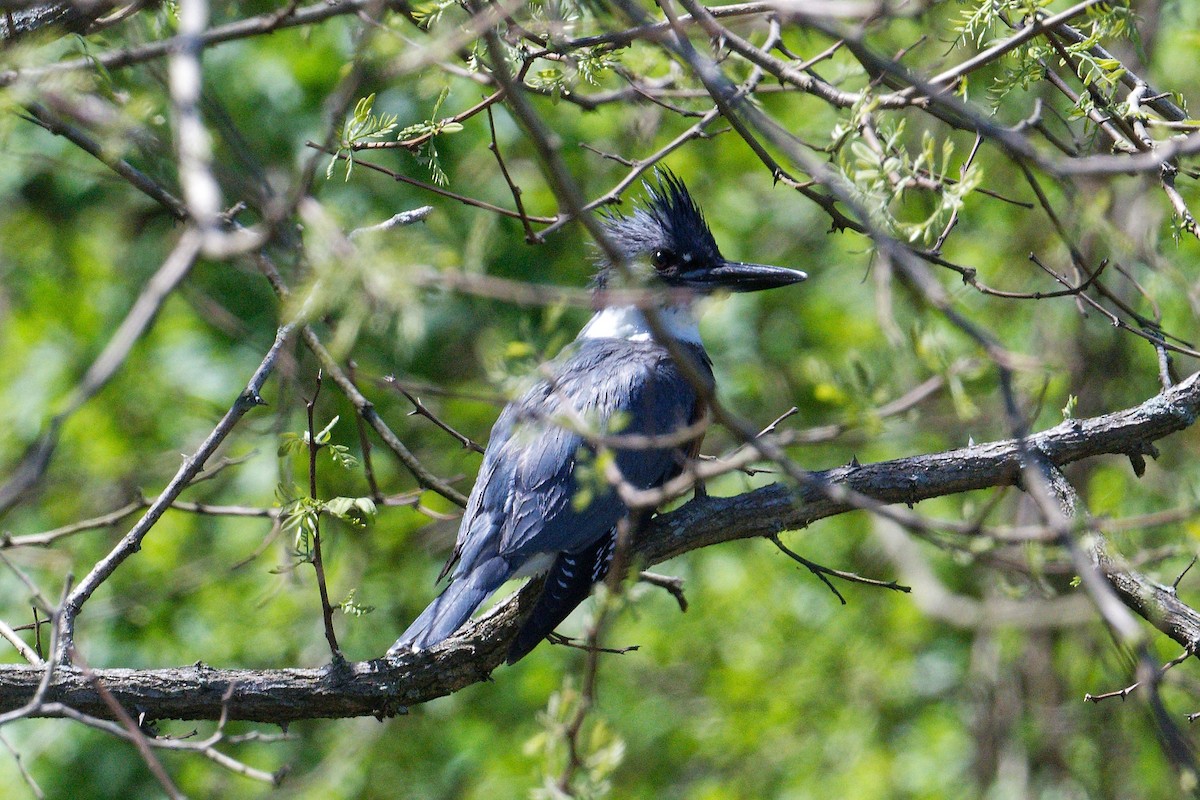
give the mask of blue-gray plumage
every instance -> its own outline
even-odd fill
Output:
[[[489,595],[509,578],[548,570],[543,591],[508,652],[509,664],[528,653],[586,598],[593,584],[606,575],[615,544],[617,524],[630,513],[604,477],[579,467],[590,462],[596,451],[580,431],[580,424],[604,434],[668,436],[704,419],[713,373],[691,314],[690,300],[656,310],[661,323],[691,363],[686,371],[654,337],[642,312],[633,306],[610,306],[597,313],[572,345],[550,367],[547,377],[505,408],[494,427],[445,572],[452,570],[450,585],[407,629],[388,654],[429,647],[454,634]],[[793,284],[807,277],[800,271],[724,260],[700,212],[680,180],[662,170],[646,204],[628,216],[611,216],[604,221],[607,235],[625,260],[625,269],[604,263],[596,280],[603,289],[632,274],[634,285],[684,287],[702,295],[716,290],[749,291]],[[699,449],[699,437],[691,441],[662,447],[612,448],[613,459],[624,481],[641,490],[657,487],[676,475]]]

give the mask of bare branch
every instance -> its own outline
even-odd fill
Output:
[[[31,664],[35,666],[41,666],[44,662],[42,658],[20,638],[14,629],[5,622],[0,621],[0,635],[5,639]]]
[[[845,598],[828,578],[833,577],[849,582],[862,584],[907,593],[911,593],[911,587],[902,585],[895,581],[885,581],[866,578],[858,574],[841,570],[830,568],[812,561],[798,554],[783,544],[777,535],[767,537],[779,550],[817,576],[838,599],[843,606],[847,604]]]
[[[200,38],[208,24],[209,12],[207,0],[181,0],[179,7],[179,26],[178,43],[171,53],[168,66],[169,82],[173,111],[179,178],[192,221],[198,228],[205,244],[205,252],[217,252],[219,248],[213,238],[218,236],[218,217],[221,206],[221,193],[211,170],[212,150],[211,141],[198,110],[202,87],[201,53],[203,48]]]
[[[997,441],[946,452],[812,473],[807,486],[799,491],[777,484],[730,498],[702,497],[651,521],[633,545],[633,556],[650,565],[692,550],[734,540],[771,536],[855,509],[852,504],[829,498],[835,489],[850,489],[884,503],[908,503],[982,488],[1011,485],[1022,476],[1021,452],[1032,452],[1056,466],[1107,453],[1124,454],[1193,424],[1200,413],[1200,373],[1138,406],[1101,417],[1070,421],[1028,437],[1021,446],[1016,440]],[[508,644],[542,588],[535,580],[457,635],[430,650],[387,659],[314,669],[258,670],[217,670],[202,665],[160,670],[96,669],[96,674],[124,706],[138,705],[157,718],[227,718],[276,722],[313,717],[388,716],[486,678],[506,657]],[[1103,553],[1096,563],[1124,603],[1169,637],[1191,649],[1200,639],[1200,613],[1183,603],[1176,594]],[[23,708],[22,715],[55,713],[53,708],[29,703],[48,672],[35,666],[0,666],[0,711]],[[42,693],[45,703],[59,703],[90,715],[106,716],[106,706],[79,670],[63,666]]]
[[[379,0],[335,0],[331,2],[318,2],[285,15],[274,12],[259,15],[205,30],[196,37],[198,46],[205,48],[223,42],[263,35],[277,30],[319,23],[336,16],[356,14],[379,4]],[[68,72],[94,70],[97,66],[112,70],[166,57],[186,40],[183,34],[139,46],[25,69],[0,71],[0,87],[8,86],[20,81],[38,81],[47,77]]]
[[[127,314],[102,351],[62,405],[62,409],[50,421],[41,435],[29,448],[10,478],[0,489],[0,514],[10,508],[40,480],[48,466],[62,426],[69,417],[104,387],[126,360],[134,345],[149,328],[166,300],[188,274],[200,252],[202,238],[195,230],[189,229],[182,235],[172,251],[135,301]]]
[[[337,641],[333,623],[333,608],[329,599],[321,544],[320,527],[320,509],[313,512],[312,521],[312,551],[311,560],[315,571],[321,606],[324,632],[335,666],[344,660]],[[323,373],[318,369],[313,397],[305,402],[307,425],[307,437],[309,488],[309,497],[316,504],[318,496],[317,481],[317,456],[321,446],[317,439],[317,430],[315,424],[315,408],[323,382]]]
[[[15,749],[4,735],[0,732],[0,743],[7,749],[14,759],[17,765],[18,770],[33,796],[39,800],[43,800],[45,794],[26,767],[23,759],[19,751]]]
[[[1075,5],[1059,13],[1045,17],[1038,17],[1030,24],[1022,28],[1014,35],[991,46],[964,62],[929,79],[928,83],[935,86],[943,86],[950,90],[954,88],[962,77],[984,65],[997,59],[1028,41],[1055,29],[1060,25],[1085,12],[1090,8],[1098,4],[1102,0],[1083,0]],[[916,94],[912,89],[899,94],[910,96]]]
[[[243,391],[192,457],[186,459],[174,477],[142,518],[101,561],[96,564],[64,601],[58,626],[60,639],[58,651],[52,654],[51,661],[66,663],[72,646],[76,616],[97,588],[128,558],[140,549],[142,541],[165,511],[201,470],[207,460],[249,410],[264,403],[259,393],[272,370],[279,352],[292,333],[292,326],[286,325],[279,329],[273,344]]]
[[[354,406],[357,413],[366,423],[372,427],[388,447],[413,475],[421,486],[432,490],[460,506],[466,506],[466,497],[444,481],[431,473],[424,467],[380,417],[374,406],[362,393],[325,347],[310,326],[306,325],[301,328],[301,339],[317,359],[322,368]],[[270,260],[260,255],[258,263],[273,288],[279,296],[286,297],[290,291]]]
[[[427,218],[434,210],[432,206],[421,206],[421,207],[407,211],[397,213],[383,222],[353,230],[348,233],[346,237],[352,239],[364,234],[390,230],[396,227],[409,225]]]
[[[76,649],[71,648],[71,658],[98,694],[110,712],[127,732],[127,737],[133,744],[161,787],[172,800],[183,800],[184,796],[175,786],[160,762],[153,754],[147,738],[127,710],[119,704],[105,685],[95,674]]]

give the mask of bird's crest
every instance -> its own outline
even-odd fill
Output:
[[[713,263],[721,258],[719,251],[701,210],[681,180],[666,167],[656,167],[654,171],[655,183],[643,182],[647,197],[635,206],[631,215],[605,211],[603,218],[605,233],[625,261],[631,265],[658,252],[668,252],[688,261],[698,263]],[[615,268],[609,259],[602,257],[595,283],[603,289]]]

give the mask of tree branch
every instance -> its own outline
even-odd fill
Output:
[[[355,14],[368,10],[380,0],[335,0],[331,2],[317,2],[284,15],[274,12],[265,13],[207,29],[196,38],[197,45],[203,48],[229,41],[265,35],[279,30],[306,25],[314,25],[336,16]],[[20,81],[38,81],[50,76],[73,71],[88,71],[100,67],[109,71],[165,57],[180,45],[183,36],[174,36],[133,47],[127,47],[94,55],[21,69],[0,70],[0,87],[6,87]]]
[[[48,468],[62,428],[66,420],[102,389],[124,364],[134,346],[152,325],[163,305],[188,274],[200,253],[202,240],[193,229],[184,231],[172,251],[143,289],[118,327],[79,383],[64,400],[61,408],[48,422],[38,439],[29,446],[18,465],[11,469],[9,478],[0,488],[0,515],[5,512],[21,500],[42,478]]]
[[[153,526],[195,477],[200,473],[208,459],[251,408],[264,404],[259,392],[273,369],[279,351],[292,334],[293,326],[289,324],[279,328],[273,344],[243,391],[193,455],[185,459],[175,476],[142,517],[105,557],[99,560],[65,599],[60,609],[60,618],[57,624],[60,635],[59,649],[51,655],[58,663],[65,663],[73,643],[75,619],[97,588],[127,559],[141,548],[142,542]]]
[[[1021,475],[1020,452],[1036,453],[1055,467],[1102,454],[1138,454],[1148,452],[1153,441],[1192,426],[1200,410],[1200,373],[1133,408],[1090,419],[1067,421],[1024,440],[1003,440],[945,452],[812,473],[810,483],[800,491],[776,484],[732,497],[702,497],[652,521],[634,545],[634,556],[650,565],[702,547],[733,540],[769,536],[852,510],[852,504],[829,499],[829,489],[849,489],[885,503],[908,503],[966,491],[1013,484]],[[509,641],[541,588],[535,580],[451,639],[425,652],[319,669],[223,670],[201,665],[157,670],[97,669],[94,674],[124,707],[135,707],[154,718],[217,719],[226,714],[229,719],[282,722],[294,719],[392,715],[485,679],[505,658]],[[1106,555],[1098,565],[1127,606],[1186,648],[1193,649],[1200,638],[1200,615],[1170,591]],[[60,716],[62,704],[96,717],[111,717],[111,711],[83,671],[62,665],[28,716]],[[35,697],[46,670],[35,665],[0,666],[0,714],[23,706]]]

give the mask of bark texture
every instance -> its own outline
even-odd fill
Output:
[[[391,715],[485,679],[502,661],[522,615],[528,612],[541,585],[531,583],[448,641],[422,653],[313,669],[217,669],[202,664],[157,670],[96,669],[90,675],[74,667],[57,667],[43,694],[36,696],[46,670],[31,665],[0,666],[0,715],[41,699],[29,716],[59,716],[63,705],[100,718],[113,715],[95,687],[98,680],[132,713],[155,719],[234,719],[281,723],[301,719]],[[731,497],[702,497],[651,521],[634,544],[635,556],[650,565],[710,545],[793,530],[864,505],[858,495],[882,504],[910,503],[967,491],[1014,484],[1020,476],[1022,448],[1017,440],[1004,440],[933,454],[815,472],[799,490],[776,484]],[[1026,438],[1027,450],[1058,467],[1085,458],[1108,454],[1128,455],[1139,474],[1156,440],[1192,426],[1200,409],[1199,374],[1135,407],[1091,419],[1071,420]],[[1200,615],[1167,588],[1122,565],[1118,558],[1104,554],[1098,563],[1127,606],[1191,652],[1200,640]]]

